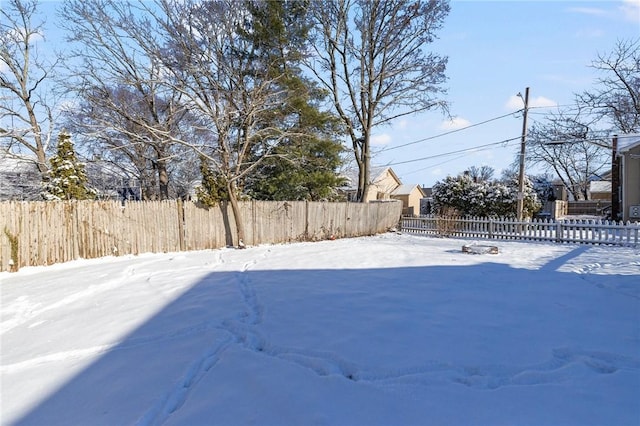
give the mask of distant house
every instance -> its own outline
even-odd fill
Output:
[[[610,180],[600,180],[596,181],[591,181],[589,186],[590,200],[601,200],[610,202],[612,194],[612,185]]]
[[[421,201],[426,195],[422,188],[416,184],[404,184],[397,187],[391,194],[392,198],[402,201],[403,205],[403,215],[409,215],[411,216],[420,214],[420,207]]]
[[[432,188],[423,186],[421,189],[425,195],[420,201],[420,208],[419,215],[427,215],[432,214],[433,206]]]
[[[370,171],[370,182],[368,191],[364,198],[365,202],[384,200],[388,200],[392,199],[391,195],[394,190],[402,184],[400,180],[390,167],[372,167]],[[341,189],[345,192],[348,201],[357,201],[358,172],[355,170],[346,174],[346,185]]]
[[[37,200],[41,199],[40,194],[41,176],[36,165],[35,158],[21,155],[11,154],[4,150],[0,150],[0,201],[9,200]]]
[[[625,137],[620,139],[621,141],[617,151],[620,167],[620,207],[622,220],[627,221],[640,221],[640,134],[638,135],[625,135]]]
[[[371,168],[369,189],[364,199],[365,202],[369,202],[389,200],[400,200],[403,204],[403,214],[420,215],[420,201],[425,195],[424,191],[419,185],[413,184],[403,184],[399,178],[391,168],[387,166],[375,166]],[[342,188],[347,197],[348,201],[357,201],[357,191],[358,179],[357,170],[345,175],[347,182],[346,186]]]

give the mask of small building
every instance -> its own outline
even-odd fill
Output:
[[[426,194],[420,186],[416,184],[404,184],[399,186],[392,192],[391,197],[398,200],[402,201],[403,205],[403,210],[402,214],[406,216],[420,215],[421,198],[422,200]]]
[[[611,202],[612,191],[611,193],[612,186],[611,181],[603,180],[596,181],[591,181],[589,187],[590,200],[601,200]]]
[[[391,193],[403,183],[400,180],[390,167],[371,167],[370,174],[370,184],[366,195],[364,198],[364,202],[387,200],[392,200]],[[357,170],[350,173],[346,176],[347,181],[346,185],[343,189],[347,197],[348,201],[357,201],[358,174]]]
[[[617,150],[617,154],[620,166],[620,192],[619,190],[621,216],[623,221],[640,221],[640,134],[638,135],[625,135],[620,138],[620,143]]]
[[[9,200],[16,200],[27,201],[40,200],[41,185],[42,177],[36,165],[36,161],[35,157],[10,153],[0,148],[0,201]]]
[[[372,166],[370,173],[370,183],[364,202],[399,200],[403,202],[403,215],[420,215],[421,201],[426,195],[423,189],[418,184],[403,184],[394,171],[389,166]],[[342,189],[346,196],[348,201],[357,201],[358,174],[357,170],[353,170],[345,176],[347,183]]]

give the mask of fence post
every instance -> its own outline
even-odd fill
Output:
[[[185,251],[185,232],[184,219],[185,221],[184,204],[182,199],[178,198],[177,201],[178,225],[179,243],[180,251]]]
[[[304,235],[304,240],[309,242],[309,201],[305,199],[305,214]]]
[[[557,223],[556,221],[556,242],[563,242],[564,239],[563,234],[563,229],[562,222],[558,221]]]

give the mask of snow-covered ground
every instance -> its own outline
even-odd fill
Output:
[[[390,234],[373,237],[273,246],[86,260],[1,274],[1,424],[29,425],[591,425],[640,425],[640,249],[492,241],[501,251],[496,255],[462,254],[461,247],[469,241]]]

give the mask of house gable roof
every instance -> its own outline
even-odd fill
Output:
[[[617,153],[619,154],[623,154],[627,152],[640,146],[640,134],[628,134],[626,135],[619,136],[619,139]]]
[[[417,188],[420,193],[422,197],[425,197],[425,193],[421,187],[419,185],[415,184],[402,184],[392,192],[392,195],[400,196],[403,195],[409,195]]]
[[[591,181],[590,184],[589,190],[593,193],[595,192],[600,193],[611,193],[612,188],[612,184],[611,181]]]
[[[385,174],[387,173],[393,177],[393,179],[397,181],[398,185],[402,184],[401,180],[389,166],[372,166],[370,170],[370,183],[374,184],[384,179]],[[348,190],[353,190],[357,189],[358,183],[358,169],[356,168],[344,172],[343,174],[346,179],[346,184],[342,187]]]

